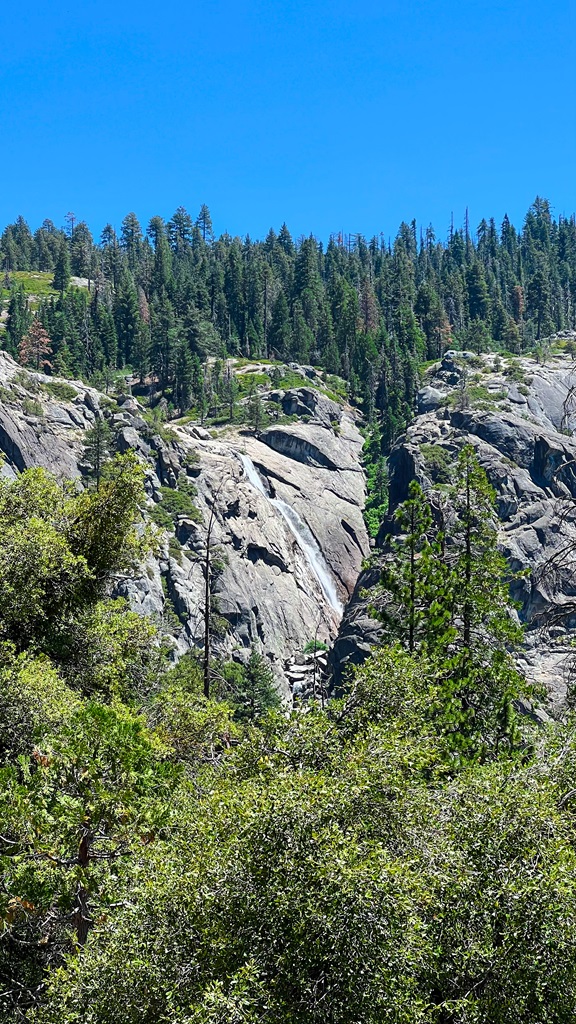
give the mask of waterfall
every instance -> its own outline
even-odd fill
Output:
[[[245,474],[251,485],[269,500],[271,500],[264,486],[262,478],[251,459],[243,453],[238,453],[239,457],[244,469]]]
[[[280,514],[297,542],[318,582],[329,605],[340,618],[343,613],[343,606],[339,599],[335,584],[318,544],[307,525],[303,521],[295,509],[282,500],[270,497],[266,490],[262,478],[251,459],[244,454],[238,453],[247,479],[254,488],[261,493]]]

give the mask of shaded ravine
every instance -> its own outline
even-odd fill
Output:
[[[267,492],[261,476],[250,458],[242,453],[238,453],[247,479],[252,486],[263,495],[266,499],[281,515],[304,555],[327,601],[339,620],[342,618],[344,608],[338,596],[335,584],[318,544],[310,530],[295,510],[283,500],[271,497]]]

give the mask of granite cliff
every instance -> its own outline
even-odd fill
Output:
[[[248,430],[230,426],[211,432],[195,424],[175,424],[161,430],[146,420],[146,410],[133,395],[124,394],[113,400],[80,382],[64,381],[24,370],[0,351],[0,451],[5,458],[0,473],[9,477],[29,467],[42,466],[60,478],[84,483],[82,462],[85,433],[101,415],[112,425],[118,451],[134,450],[146,466],[147,516],[167,506],[174,514],[171,528],[161,534],[159,557],[150,558],[140,577],[119,587],[134,609],[155,616],[171,634],[180,653],[203,643],[204,559],[208,524],[212,518],[211,538],[212,562],[219,567],[213,587],[217,653],[246,658],[253,643],[268,656],[284,693],[301,680],[302,672],[296,665],[307,642],[316,638],[328,643],[336,636],[343,608],[355,586],[361,564],[368,552],[368,540],[363,520],[364,480],[360,459],[362,439],[350,411],[328,397],[303,376],[302,386],[268,396],[283,415],[256,436]],[[178,491],[194,495],[190,513],[175,510],[170,498]]]
[[[380,531],[377,545],[384,550],[387,537],[394,528],[393,512],[407,496],[410,481],[417,478],[430,495],[436,487],[435,511],[449,524],[449,496],[442,494],[457,453],[464,444],[472,444],[496,492],[500,547],[514,570],[527,573],[513,585],[520,620],[526,625],[526,641],[518,662],[528,678],[546,686],[552,709],[561,705],[565,697],[576,627],[576,438],[572,435],[576,424],[576,367],[565,355],[552,358],[544,366],[529,358],[505,359],[496,355],[448,352],[429,372],[424,386],[419,392],[417,416],[407,432],[399,438],[389,458],[389,514]],[[378,638],[379,624],[368,615],[366,594],[379,578],[379,554],[369,569],[362,573],[345,614],[331,658],[336,686],[341,683],[347,664],[361,662]]]

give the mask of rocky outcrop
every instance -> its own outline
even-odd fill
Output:
[[[268,397],[282,407],[283,413],[287,416],[313,417],[316,422],[325,427],[329,427],[339,424],[343,410],[340,405],[323,395],[312,387],[302,387],[285,391],[279,390],[270,392]]]
[[[291,423],[279,429],[287,440],[282,452],[269,445],[270,431],[256,437],[247,432],[231,431],[225,439],[199,440],[186,428],[176,428],[177,451],[184,465],[191,450],[199,461],[195,465],[196,501],[206,523],[213,507],[216,511],[213,540],[222,569],[215,590],[217,612],[231,628],[220,644],[236,656],[258,642],[267,653],[280,679],[286,680],[285,667],[313,637],[328,643],[337,633],[340,615],[323,588],[301,541],[278,508],[287,505],[310,533],[321,554],[340,602],[345,605],[355,585],[361,565],[369,550],[363,519],[364,480],[359,463],[362,439],[352,421],[345,417],[341,433],[336,439],[330,429]],[[202,567],[198,559],[204,550],[204,527],[180,521],[178,536],[198,537],[200,550],[195,552],[191,540],[185,546],[183,565],[169,568],[179,589],[192,597],[185,615],[186,634],[190,642],[200,642],[202,622]],[[311,444],[317,452],[325,451],[330,465],[294,458]],[[256,484],[248,476],[243,461],[249,461],[257,475]]]
[[[115,403],[80,382],[59,382],[42,374],[26,373],[0,351],[0,451],[4,453],[3,474],[10,476],[32,466],[43,466],[61,479],[76,479],[82,487],[82,456],[85,431],[103,410],[112,426],[119,452],[134,450],[145,465],[149,514],[166,502],[166,488],[193,496],[193,507],[173,515],[174,529],[162,534],[160,556],[149,559],[140,577],[123,583],[119,591],[139,613],[153,615],[172,636],[180,653],[203,642],[204,572],[208,523],[212,520],[211,541],[215,650],[228,656],[247,658],[254,643],[267,655],[285,693],[290,691],[290,670],[309,640],[329,642],[336,636],[342,608],[354,590],[360,567],[370,548],[363,521],[364,479],[360,464],[362,439],[348,411],[307,385],[285,394],[306,410],[306,422],[276,423],[257,437],[239,428],[226,427],[215,437],[201,425],[171,426],[159,435],[146,423],[144,410],[132,395],[122,395]],[[246,476],[246,460],[254,467],[254,480]]]
[[[529,678],[546,686],[553,704],[560,704],[565,697],[569,657],[576,628],[576,441],[572,434],[576,422],[573,390],[576,385],[576,372],[570,360],[558,356],[542,367],[532,359],[503,360],[496,356],[448,353],[432,371],[418,398],[419,413],[405,435],[399,438],[389,458],[390,515],[407,496],[410,481],[416,477],[426,490],[442,482],[462,445],[471,443],[496,492],[499,520],[499,544],[514,570],[527,573],[513,585],[512,598],[519,603],[519,617],[527,627],[526,643],[518,662]],[[363,574],[345,615],[331,658],[336,686],[341,683],[348,662],[362,660],[369,643],[377,639],[377,623],[368,621],[366,590],[373,586],[375,569]],[[380,547],[393,527],[390,516],[381,528],[378,540]]]
[[[56,401],[43,389],[52,380],[42,374],[31,374],[23,370],[5,353],[0,350],[0,451],[5,458],[0,473],[10,476],[29,467],[43,467],[61,479],[80,478],[78,463],[81,447],[80,439],[84,431],[93,424],[95,416],[94,409],[98,407],[97,392],[78,382],[66,382],[72,399],[64,404]]]

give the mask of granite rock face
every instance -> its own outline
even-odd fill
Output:
[[[518,662],[527,677],[546,686],[552,705],[561,705],[565,696],[572,641],[576,638],[576,437],[572,436],[576,421],[576,369],[572,361],[559,356],[543,366],[528,358],[504,361],[494,356],[473,357],[471,353],[448,353],[432,371],[418,397],[418,414],[406,433],[399,438],[389,458],[390,517],[381,526],[377,544],[383,545],[392,528],[391,514],[406,497],[411,479],[418,479],[426,491],[442,481],[439,474],[454,461],[464,444],[472,444],[496,492],[499,521],[499,545],[515,571],[528,571],[526,576],[514,584],[512,595],[519,605],[519,617],[526,626],[526,643]],[[335,684],[341,684],[347,664],[362,661],[368,644],[378,638],[378,624],[369,620],[364,592],[374,583],[375,568],[361,575],[354,596],[347,608],[331,658]]]
[[[41,390],[53,379],[41,374],[33,374],[23,370],[4,352],[0,350],[0,450],[5,460],[0,472],[7,476],[30,467],[43,467],[61,479],[80,478],[78,459],[82,448],[80,439],[84,430],[93,425],[96,411],[99,407],[98,392],[78,382],[66,382],[75,397],[67,403],[59,403],[46,391]]]
[[[174,426],[160,437],[146,423],[139,402],[128,394],[115,403],[79,382],[64,382],[64,401],[56,397],[58,382],[45,375],[25,372],[8,356],[0,351],[0,451],[5,458],[0,472],[11,477],[29,467],[42,466],[61,479],[76,479],[81,488],[84,434],[102,409],[114,431],[118,451],[134,450],[146,467],[146,490],[150,512],[165,499],[165,488],[176,489],[183,483],[198,490],[193,502],[201,515],[182,514],[176,518],[174,533],[163,535],[159,557],[149,559],[139,578],[123,584],[119,591],[139,613],[156,616],[171,633],[180,653],[203,643],[204,567],[207,527],[212,515],[212,560],[218,563],[218,577],[214,587],[214,611],[221,624],[215,651],[242,659],[248,657],[253,643],[268,657],[284,692],[289,693],[289,667],[313,638],[329,643],[336,636],[343,606],[353,592],[362,562],[370,550],[362,515],[365,493],[360,458],[362,439],[351,414],[307,385],[288,396],[306,407],[307,422],[277,423],[257,437],[232,426],[215,438],[200,425]]]

